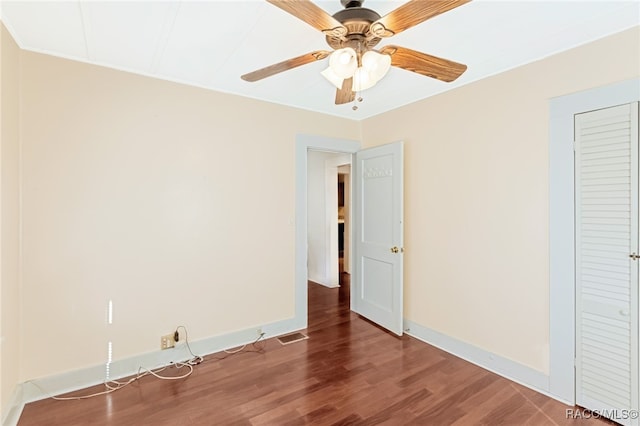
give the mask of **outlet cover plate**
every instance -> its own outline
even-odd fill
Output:
[[[174,333],[162,336],[161,337],[161,348],[162,350],[171,348],[175,347],[176,343],[174,337]]]

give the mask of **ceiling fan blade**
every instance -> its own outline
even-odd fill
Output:
[[[298,18],[315,28],[323,32],[327,35],[342,37],[346,35],[348,31],[341,23],[315,4],[308,0],[266,0],[270,3]]]
[[[254,82],[287,70],[291,69],[326,58],[331,52],[325,51],[314,51],[285,61],[268,66],[241,76],[242,79],[249,82]]]
[[[451,82],[457,79],[460,75],[466,71],[467,66],[462,64],[409,49],[397,46],[390,45],[382,48],[380,52],[391,56],[391,65],[446,82]]]
[[[377,37],[389,37],[399,33],[431,18],[467,3],[472,0],[411,0],[391,12],[380,19],[371,24],[369,32]]]
[[[338,105],[347,103],[352,102],[355,98],[355,92],[352,91],[353,78],[343,79],[343,84],[341,89],[337,89],[336,93],[335,104]]]

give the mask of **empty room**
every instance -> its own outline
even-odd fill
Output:
[[[21,1],[0,1],[0,414],[3,425],[478,425],[640,424],[639,307],[639,181],[640,3],[636,0],[453,0]]]

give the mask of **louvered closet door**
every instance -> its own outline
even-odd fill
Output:
[[[638,410],[638,261],[629,256],[638,252],[638,103],[633,103],[575,115],[576,255],[576,401],[578,405],[598,412],[622,424],[637,424],[628,410]]]

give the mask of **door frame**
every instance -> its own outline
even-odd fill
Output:
[[[551,99],[549,105],[549,279],[549,394],[572,405],[575,404],[575,372],[574,368],[575,350],[575,242],[574,169],[574,115],[580,113],[636,101],[640,101],[640,79],[637,78],[560,97]]]
[[[296,329],[302,329],[307,327],[308,317],[308,308],[307,304],[308,294],[307,282],[308,276],[307,259],[307,153],[310,149],[331,152],[353,154],[362,148],[359,141],[326,137],[317,135],[299,134],[296,138],[296,157],[295,216],[295,304],[294,325]],[[354,228],[352,223],[351,230]]]

